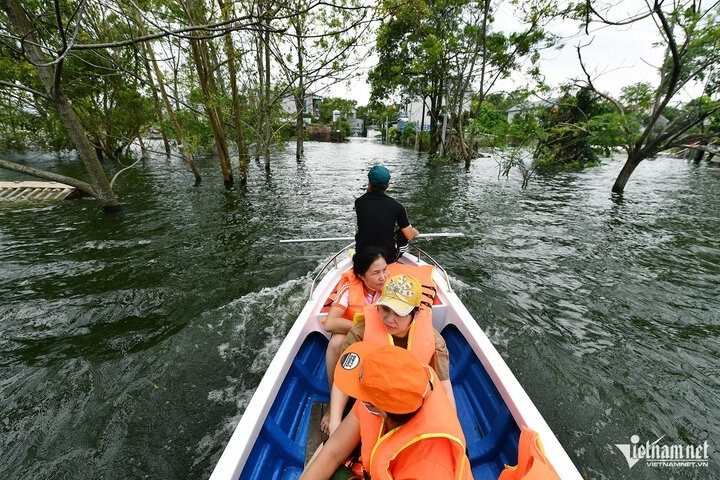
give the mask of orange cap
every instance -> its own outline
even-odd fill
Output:
[[[352,397],[372,404],[376,407],[389,413],[402,414],[414,412],[422,405],[424,398],[431,389],[429,370],[420,363],[411,351],[392,345],[381,345],[365,341],[352,344],[342,354],[335,368],[334,381],[340,390]]]

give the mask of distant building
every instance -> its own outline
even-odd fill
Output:
[[[324,97],[314,94],[307,94],[304,99],[303,104],[303,113],[308,114],[315,118],[319,117],[320,113],[319,106]],[[294,117],[297,113],[294,96],[290,95],[287,95],[282,98],[281,105],[284,112]]]
[[[417,98],[407,103],[406,103],[396,119],[388,119],[391,124],[397,123],[399,129],[402,130],[406,123],[415,123],[418,129],[430,130],[431,117],[430,116],[429,106],[425,104],[424,99]],[[470,107],[470,100],[468,97],[463,106],[464,111],[469,111]]]
[[[356,117],[357,111],[353,109],[346,120],[348,121],[352,130],[352,134],[355,136],[366,136],[365,121],[364,119],[358,118]]]
[[[532,110],[536,108],[545,108],[549,109],[556,106],[560,98],[555,98],[551,99],[544,99],[533,101],[528,101],[522,102],[508,109],[507,114],[507,122],[512,123],[513,119],[519,114],[525,111]]]
[[[509,108],[507,112],[507,121],[508,123],[512,123],[513,119],[520,113],[525,110],[529,108],[529,104],[518,104],[511,107]]]
[[[430,119],[429,109],[426,105],[424,109],[424,101],[421,99],[414,99],[414,100],[404,105],[404,110],[400,112],[397,119],[392,119],[398,121],[398,128],[402,131],[405,124],[411,122],[416,124],[418,129],[423,129],[429,132],[430,126]]]
[[[314,94],[307,94],[303,103],[303,115],[310,115],[312,119],[305,117],[304,124],[310,124],[317,120],[320,116],[320,105],[325,97]],[[361,118],[357,118],[357,110],[353,109],[344,117],[341,116],[341,111],[336,112],[349,123],[354,136],[366,136],[366,131],[365,120]],[[283,97],[281,105],[283,110],[287,115],[287,121],[294,121],[297,112],[296,111],[295,101],[291,94]],[[320,136],[325,135],[321,132]]]

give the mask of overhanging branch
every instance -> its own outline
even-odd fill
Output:
[[[98,199],[98,196],[93,188],[90,184],[74,178],[38,169],[6,160],[0,159],[0,168],[2,168],[38,178],[63,183],[72,186],[85,193]]]

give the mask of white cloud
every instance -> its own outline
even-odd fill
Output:
[[[366,76],[353,80],[348,83],[344,82],[339,84],[334,85],[325,90],[320,92],[320,94],[326,97],[336,97],[346,99],[354,100],[357,102],[357,106],[365,106],[368,104],[370,96],[370,87]]]

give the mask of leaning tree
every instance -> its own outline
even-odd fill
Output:
[[[65,80],[63,70],[67,57],[79,32],[62,15],[62,9],[57,0],[53,8],[47,11],[42,7],[37,13],[30,10],[19,0],[0,0],[0,7],[5,14],[6,47],[35,71],[43,89],[35,92],[54,107],[88,173],[89,182],[68,178],[60,179],[65,183],[73,186],[96,198],[106,211],[119,211],[121,207],[113,192],[108,178],[100,163],[98,156],[79,117],[65,91]],[[79,8],[73,16],[78,23],[85,13],[84,8]],[[4,161],[3,168],[13,168],[12,164]],[[61,180],[56,176],[52,177],[48,174],[43,177],[53,180]]]
[[[642,161],[668,149],[679,146],[686,135],[720,110],[720,26],[716,2],[705,8],[698,0],[665,2],[661,0],[647,3],[647,9],[636,16],[617,19],[610,18],[613,4],[602,4],[588,0],[578,11],[582,12],[586,33],[590,30],[592,24],[632,27],[636,23],[651,21],[656,25],[659,35],[658,44],[665,49],[663,61],[658,67],[658,84],[651,93],[651,101],[648,106],[647,117],[641,129],[637,128],[634,111],[628,110],[617,100],[600,90],[600,86],[587,70],[581,46],[577,48],[578,57],[585,76],[584,83],[591,89],[611,102],[617,110],[617,118],[625,134],[622,146],[627,153],[627,159],[612,188],[613,193],[622,193],[631,175]],[[664,115],[672,102],[678,101],[688,89],[700,85],[703,91],[700,97],[687,105],[682,114],[665,123]]]

